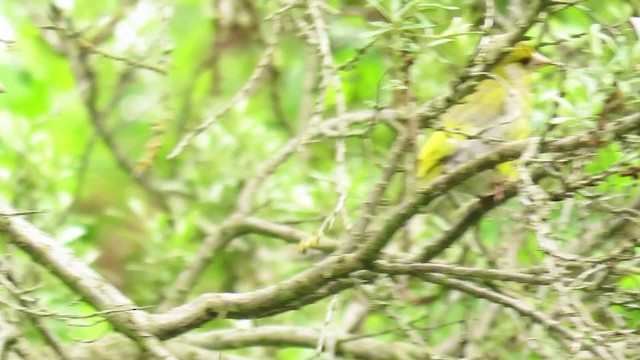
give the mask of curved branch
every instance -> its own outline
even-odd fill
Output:
[[[381,228],[370,239],[365,239],[363,234],[357,234],[359,243],[364,244],[355,252],[360,261],[371,262],[399,229],[411,218],[419,212],[421,207],[428,205],[433,200],[461,183],[473,175],[492,168],[501,163],[518,158],[527,145],[532,141],[541,141],[538,137],[508,143],[500,146],[493,151],[460,166],[434,180],[428,187],[419,190],[416,195],[398,206],[383,220]],[[601,136],[606,135],[621,136],[640,127],[640,114],[633,114],[619,120],[601,131],[589,131],[557,140],[552,140],[544,143],[545,149],[549,152],[564,152],[583,147],[593,146],[592,138],[596,135]]]
[[[379,273],[385,273],[395,275],[410,275],[419,276],[425,273],[432,273],[453,275],[459,277],[472,278],[476,278],[489,281],[507,281],[537,285],[548,285],[557,280],[550,276],[492,269],[473,268],[447,264],[433,264],[411,263],[405,264],[382,261],[376,261],[372,270]]]
[[[212,234],[205,238],[202,244],[189,264],[177,277],[175,281],[165,292],[165,297],[155,309],[159,312],[163,312],[182,303],[200,278],[207,265],[211,263],[212,258],[236,238],[248,234],[254,233],[277,238],[297,244],[312,237],[313,235],[289,226],[271,222],[255,217],[249,217],[241,218],[237,215],[232,215]],[[311,248],[326,252],[332,252],[337,246],[336,240],[322,238]]]
[[[323,333],[319,330],[304,327],[286,326],[263,326],[258,328],[248,329],[240,329],[213,331],[201,334],[187,335],[181,338],[187,343],[211,350],[234,349],[255,346],[295,347],[314,348]],[[363,338],[354,339],[352,335],[336,333],[327,335],[336,343],[336,350],[338,355],[365,360],[389,360],[404,359],[409,360],[413,359],[417,360],[430,359],[431,355],[428,349],[401,342],[389,342]]]
[[[459,184],[471,175],[490,168],[505,161],[516,159],[531,139],[503,145],[482,157],[456,168],[437,179],[428,187],[417,192],[415,196],[394,208],[382,223],[378,231],[362,234],[353,234],[361,246],[351,254],[334,254],[316,263],[313,267],[278,284],[266,287],[255,291],[237,294],[204,294],[190,302],[162,314],[152,315],[154,332],[163,338],[177,335],[217,317],[244,318],[257,318],[293,310],[290,305],[294,303],[300,307],[314,302],[322,298],[308,295],[337,280],[346,278],[353,272],[364,269],[375,260],[382,249],[399,229],[425,205],[443,193]],[[582,147],[592,146],[591,139],[595,132],[584,132],[567,138],[545,142],[546,149],[555,152],[567,151]],[[640,114],[635,114],[623,118],[609,126],[599,134],[622,135],[640,127]]]
[[[512,309],[522,316],[527,317],[542,325],[565,340],[562,344],[569,350],[571,350],[574,342],[579,343],[584,347],[602,359],[610,359],[614,358],[604,349],[596,345],[588,338],[561,325],[560,321],[556,320],[537,310],[521,300],[510,297],[466,281],[448,278],[442,275],[424,273],[418,276],[426,281],[467,293],[478,298],[483,298],[490,301]]]
[[[129,337],[151,354],[161,359],[176,359],[162,344],[154,335],[147,331],[148,318],[146,312],[137,310],[137,306],[117,289],[58,242],[28,222],[16,216],[5,216],[0,216],[0,232],[4,235],[14,244],[22,249],[38,263],[47,268],[96,309],[104,311],[104,315],[116,329]],[[0,212],[4,214],[16,213],[10,206],[0,202]]]

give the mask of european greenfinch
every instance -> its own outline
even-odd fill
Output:
[[[529,137],[531,133],[530,115],[531,111],[531,83],[534,70],[552,63],[550,59],[534,51],[532,47],[524,43],[518,43],[513,50],[494,66],[486,79],[479,82],[473,92],[462,99],[462,102],[451,107],[439,119],[440,130],[433,132],[421,148],[417,160],[417,176],[422,186],[427,184],[444,172],[489,152],[497,146],[497,142],[517,140]],[[496,165],[496,169],[481,174],[485,179],[479,180],[474,177],[471,182],[486,182],[487,174],[494,185],[504,179],[513,181],[517,179],[517,167],[514,160]],[[474,188],[474,184],[466,184]]]

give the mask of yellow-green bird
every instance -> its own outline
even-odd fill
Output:
[[[453,106],[441,116],[439,125],[442,130],[432,133],[420,150],[417,160],[417,176],[422,184],[427,184],[444,172],[489,152],[497,146],[495,140],[515,140],[529,137],[531,133],[530,115],[531,111],[531,83],[534,70],[546,65],[553,64],[551,60],[535,51],[531,46],[524,43],[518,43],[513,50],[493,67],[488,77],[480,82],[472,93],[465,97],[462,102]],[[491,179],[500,179],[517,180],[516,165],[514,161],[498,164],[495,171],[491,171]]]

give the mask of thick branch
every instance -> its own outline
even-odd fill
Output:
[[[489,154],[461,166],[435,180],[430,186],[417,192],[415,196],[393,209],[383,221],[379,230],[372,233],[353,235],[361,237],[355,242],[362,244],[354,253],[332,255],[322,260],[309,269],[277,285],[273,285],[256,291],[238,294],[206,294],[165,314],[154,315],[154,332],[163,337],[176,335],[217,317],[248,318],[256,318],[292,310],[290,304],[295,303],[300,307],[318,300],[322,297],[308,296],[326,285],[367,267],[366,263],[375,261],[380,251],[407,220],[419,212],[420,207],[426,205],[438,196],[459,184],[473,174],[491,168],[500,163],[517,158],[530,139],[503,145]],[[561,152],[592,145],[592,132],[585,132],[574,136],[547,142],[545,148],[550,151]],[[610,125],[600,135],[622,135],[640,127],[640,114],[635,114],[626,117]]]
[[[22,249],[38,263],[47,268],[56,276],[94,307],[99,310],[106,311],[104,316],[112,323],[115,328],[130,337],[148,352],[161,359],[176,359],[163,346],[158,339],[147,330],[148,319],[145,312],[137,309],[134,303],[92,269],[83,262],[75,257],[72,253],[58,242],[28,222],[16,216],[0,216],[0,232],[11,242]],[[7,214],[16,213],[13,209],[4,203],[0,203],[0,213]]]
[[[212,350],[235,349],[253,346],[298,347],[311,348],[315,347],[322,332],[311,328],[288,326],[263,326],[258,328],[248,329],[239,329],[215,331],[201,334],[188,335],[183,338],[186,343]],[[398,342],[389,342],[363,338],[354,339],[352,335],[338,333],[329,335],[336,344],[337,354],[351,358],[375,360],[418,359],[422,360],[431,358],[429,350],[414,345]]]

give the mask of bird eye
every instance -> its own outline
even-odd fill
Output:
[[[528,65],[531,59],[530,57],[527,57],[520,59],[518,62],[525,66]]]

